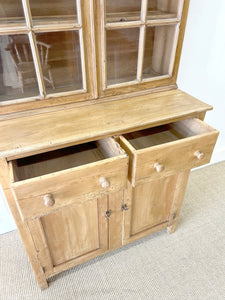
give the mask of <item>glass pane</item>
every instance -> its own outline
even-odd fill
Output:
[[[164,75],[171,75],[173,64],[174,57],[176,48],[174,43],[175,43],[176,30],[177,26],[175,25],[171,25],[167,26],[163,26],[147,27],[146,32],[146,37],[144,57],[143,70],[143,78],[147,78],[159,76]]]
[[[5,35],[0,37],[0,101],[13,100],[11,99],[24,98],[34,96],[39,94],[38,86],[36,76],[32,55],[28,37],[27,35]]]
[[[46,90],[48,94],[49,93],[62,92],[75,90],[82,89],[82,80],[81,59],[79,37],[79,31],[70,31],[68,32],[62,32],[40,33],[36,34],[37,46],[38,46],[39,54],[42,64],[42,68]]]
[[[178,14],[179,5],[181,1],[182,0],[149,0],[148,2],[148,6],[147,19],[150,20],[159,19],[172,18],[176,18]]]
[[[63,0],[30,0],[30,5],[31,11],[33,18],[34,25],[36,25],[48,22],[55,23],[59,23],[72,22],[77,23],[77,19],[76,0],[69,0],[67,1]]]
[[[22,5],[22,1],[20,0],[2,0],[0,4],[0,23],[21,23],[19,22],[25,23],[25,20]]]
[[[131,21],[140,20],[141,4],[142,0],[106,0],[106,21],[109,22],[118,22]]]
[[[131,81],[136,79],[137,73],[138,44],[139,42],[139,28],[133,28],[129,29],[110,30],[106,31],[107,55],[107,81],[108,85],[114,84]]]

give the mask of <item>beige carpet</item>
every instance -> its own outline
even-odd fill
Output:
[[[214,300],[225,299],[225,162],[206,167],[192,172],[188,186],[177,230],[174,234],[168,235],[165,230],[150,236],[139,241],[65,272],[51,279],[49,288],[41,292],[36,283],[17,232],[13,232],[0,236],[0,300],[46,299],[50,300],[65,299],[148,299],[155,300],[166,299],[181,300],[185,299],[196,300],[210,299]]]

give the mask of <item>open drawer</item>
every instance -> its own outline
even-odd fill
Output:
[[[126,134],[120,137],[119,141],[121,145],[126,151],[130,157],[129,177],[134,187],[137,183],[141,183],[150,179],[157,179],[163,176],[167,176],[181,170],[189,169],[200,166],[209,162],[218,136],[219,132],[200,120],[195,118],[188,119],[148,129]]]
[[[77,202],[78,203],[97,196],[103,193],[104,194],[120,190],[126,187],[128,167],[128,156],[113,138],[107,138],[99,141],[87,143],[49,152],[11,161],[9,163],[11,178],[11,186],[14,192],[18,207],[24,220],[30,219],[48,214],[68,204]]]

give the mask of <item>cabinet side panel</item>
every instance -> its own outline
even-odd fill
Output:
[[[36,278],[41,289],[44,289],[48,287],[48,285],[45,274],[38,256],[29,228],[27,224],[28,223],[22,222],[21,218],[15,202],[15,200],[12,193],[10,189],[5,189],[4,192],[9,206],[15,221],[23,243],[25,249],[27,253],[28,257]]]

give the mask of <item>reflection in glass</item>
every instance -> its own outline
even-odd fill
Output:
[[[139,0],[106,0],[106,21],[109,22],[116,22],[133,21],[140,20],[141,2],[143,1]]]
[[[24,98],[34,96],[39,94],[38,86],[36,76],[32,55],[28,37],[27,35],[5,35],[0,37],[0,101],[5,101],[14,99],[19,98]]]
[[[146,32],[146,37],[144,57],[143,70],[143,78],[148,78],[155,77],[163,75],[171,75],[173,65],[173,61],[175,53],[175,48],[174,46],[176,29],[176,25],[170,25],[168,26],[163,26],[147,27]]]
[[[82,82],[81,56],[80,51],[79,35],[78,31],[72,31],[66,32],[37,33],[36,37],[42,68],[46,90],[47,93],[52,93],[69,91],[81,89],[83,85]]]
[[[107,30],[106,34],[107,52],[107,85],[115,84],[124,82],[128,82],[136,79],[137,73],[138,44],[139,42],[139,28],[131,28],[129,29]]]
[[[148,0],[148,5],[147,20],[161,19],[170,18],[176,18],[178,13],[179,4],[181,0]]]
[[[77,23],[77,19],[76,0],[47,0],[49,1],[43,0],[30,0],[30,6],[34,25],[35,25],[47,22],[55,23],[57,24],[65,22],[72,22]]]
[[[22,5],[22,1],[20,0],[2,0],[0,4],[0,23],[17,23],[24,22],[25,24],[25,20]]]

